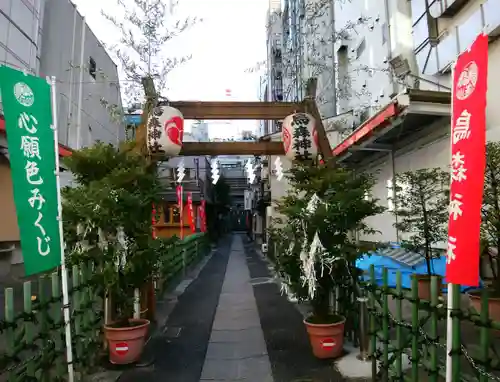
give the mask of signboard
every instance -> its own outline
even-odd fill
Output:
[[[121,355],[122,356],[128,353],[129,349],[128,344],[124,342],[120,342],[115,344],[115,351],[117,355]]]
[[[322,348],[326,350],[330,350],[334,348],[336,344],[335,340],[332,338],[329,338],[322,340],[321,343]]]
[[[136,126],[140,125],[140,124],[142,120],[142,114],[129,114],[125,115],[126,124],[128,125],[132,125]]]
[[[458,58],[454,69],[451,130],[451,178],[447,254],[446,280],[448,283],[464,285],[474,287],[479,285],[480,233],[482,200],[483,196],[485,163],[486,117],[486,104],[488,60],[488,36],[481,34],[466,52],[462,53]]]
[[[24,73],[5,66],[0,66],[0,87],[5,119],[15,202],[25,269],[27,276],[53,269],[61,264],[61,240],[58,219],[58,194],[56,176],[56,146],[54,139],[51,98],[51,87],[47,80]]]

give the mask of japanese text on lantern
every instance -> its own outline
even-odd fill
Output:
[[[296,157],[303,160],[311,159],[311,154],[310,149],[312,148],[312,144],[311,135],[308,128],[310,121],[309,117],[305,114],[299,114],[301,113],[293,115],[292,126],[294,129],[293,137],[294,135],[293,148],[296,153]]]
[[[25,164],[24,166],[26,179],[31,187],[30,191],[31,195],[27,201],[30,207],[38,212],[38,216],[32,224],[40,231],[36,238],[38,251],[38,255],[47,256],[50,252],[50,239],[43,225],[43,219],[42,208],[45,202],[44,197],[38,187],[45,182],[39,173],[40,171],[39,164],[42,160],[39,148],[39,138],[35,135],[38,130],[38,120],[33,116],[23,111],[18,118],[18,127],[24,131],[21,137],[21,150],[25,159]]]
[[[454,122],[452,133],[452,143],[451,174],[450,201],[448,210],[450,218],[450,222],[459,220],[463,214],[465,200],[463,196],[462,188],[466,187],[467,175],[467,162],[466,155],[460,151],[461,144],[467,142],[471,135],[470,125],[471,115],[465,108]],[[456,259],[457,237],[449,235],[448,239],[447,248],[447,263],[449,264]]]

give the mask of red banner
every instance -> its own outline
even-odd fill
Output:
[[[451,130],[451,176],[446,277],[446,282],[474,287],[479,285],[479,258],[481,214],[485,168],[486,112],[487,75],[488,65],[488,36],[481,34],[466,52],[462,53],[458,58],[454,69]]]
[[[193,209],[192,193],[188,191],[187,196],[188,216],[190,228],[193,233],[197,232],[196,231],[195,220],[194,207]]]
[[[183,189],[181,185],[177,185],[176,189],[177,203],[179,207],[180,211],[182,209],[183,199]]]

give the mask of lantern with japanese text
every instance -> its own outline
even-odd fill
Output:
[[[315,118],[306,113],[295,113],[288,116],[283,120],[282,129],[282,138],[286,157],[291,160],[305,160],[316,159],[318,151],[318,139]]]
[[[149,117],[147,126],[148,140],[148,147],[151,153],[163,153],[169,156],[177,156],[180,152],[182,145],[184,129],[184,117],[180,111],[170,106],[158,106],[153,111],[152,115]]]

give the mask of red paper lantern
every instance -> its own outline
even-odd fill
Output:
[[[152,114],[148,120],[147,130],[148,134],[148,146],[150,151],[154,153],[159,152],[165,153],[168,156],[177,156],[180,152],[182,146],[184,130],[184,117],[180,111],[170,106],[160,106],[155,108]]]

